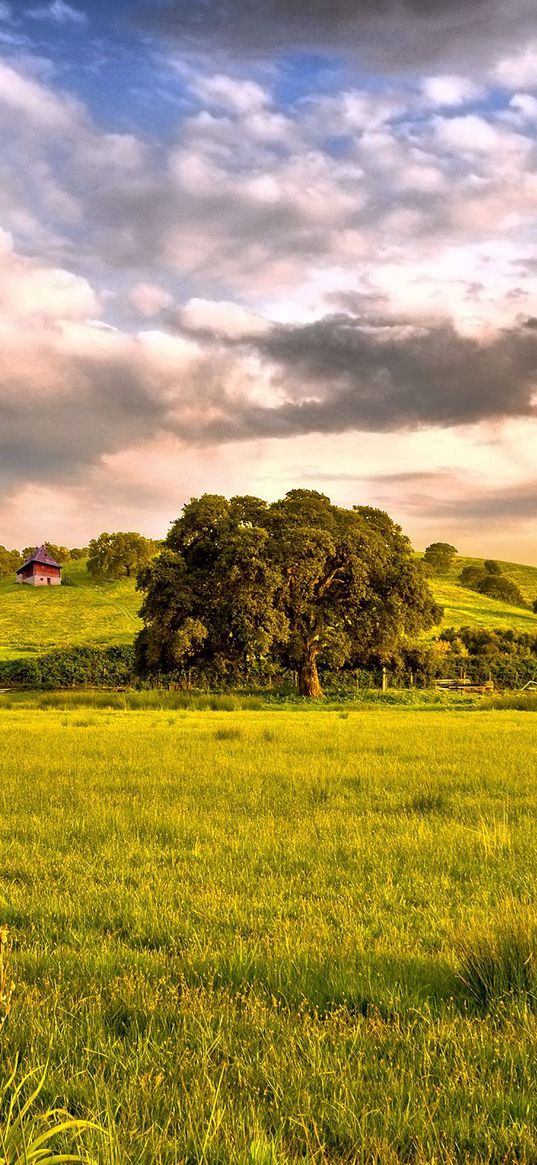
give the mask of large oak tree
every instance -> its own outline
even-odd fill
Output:
[[[171,528],[163,551],[139,573],[138,586],[145,593],[141,613],[145,626],[136,643],[140,671],[172,672],[190,662],[217,661],[232,673],[269,661],[296,668],[301,695],[321,696],[318,662],[334,667],[367,662],[372,656],[389,657],[405,637],[433,624],[438,612],[408,539],[384,512],[362,506],[346,509],[333,505],[324,494],[301,489],[291,491],[281,500],[270,505],[257,498],[207,495],[191,500]]]

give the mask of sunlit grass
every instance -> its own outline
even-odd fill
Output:
[[[117,1162],[147,1165],[271,1161],[284,1165],[312,1162],[534,1162],[537,1158],[537,1099],[534,1082],[537,1019],[524,991],[503,992],[500,1006],[482,1006],[463,978],[465,951],[483,952],[483,936],[503,934],[500,924],[515,904],[528,911],[537,897],[537,798],[533,717],[514,712],[378,710],[207,712],[86,708],[0,710],[0,919],[12,933],[11,969],[15,987],[1,1035],[3,1060],[26,1071],[49,1062],[40,1103],[114,1129]],[[96,1161],[104,1161],[102,1140],[92,1132],[85,1146]]]
[[[32,656],[59,647],[82,646],[106,646],[130,644],[140,626],[137,615],[140,605],[140,596],[135,590],[134,580],[94,584],[86,569],[85,562],[68,563],[64,571],[64,577],[71,585],[39,589],[7,579],[0,579],[0,660]]]
[[[537,616],[530,608],[526,611],[486,597],[461,585],[458,576],[465,565],[484,565],[481,559],[458,557],[448,572],[444,574],[431,576],[429,581],[436,600],[444,609],[443,627],[477,626],[491,628],[510,627],[516,630],[537,634]],[[515,582],[527,602],[531,604],[537,596],[537,567],[528,566],[506,562],[499,563],[505,575]]]

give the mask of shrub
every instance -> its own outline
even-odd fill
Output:
[[[514,582],[501,575],[487,574],[476,586],[477,591],[485,596],[509,603],[511,605],[525,607],[526,603],[519,589]]]
[[[502,569],[500,565],[497,561],[493,560],[485,560],[483,564],[486,572],[491,575],[498,576],[502,574]]]
[[[459,576],[459,580],[463,586],[473,588],[484,578],[483,570],[480,566],[472,565],[467,565],[462,570]]]
[[[118,646],[105,649],[79,647],[67,649],[59,649],[30,660],[26,659],[0,662],[0,687],[4,685],[37,688],[43,687],[54,688],[81,686],[85,685],[106,687],[125,686],[132,681],[134,669],[134,652],[131,646]]]

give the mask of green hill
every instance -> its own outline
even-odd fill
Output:
[[[85,562],[72,562],[64,570],[65,586],[40,590],[16,583],[11,579],[0,580],[0,660],[23,657],[65,646],[108,646],[131,643],[140,624],[137,613],[142,599],[133,580],[94,584],[86,569]],[[537,633],[537,616],[530,611],[508,606],[461,587],[457,577],[464,565],[481,563],[478,559],[459,558],[447,574],[431,577],[430,583],[437,600],[445,609],[443,626],[475,625],[494,628],[509,626],[516,630]],[[537,568],[507,563],[501,563],[505,575],[514,580],[529,603],[537,596]]]
[[[448,573],[431,577],[429,581],[437,602],[444,607],[443,627],[480,626],[491,628],[510,627],[518,631],[526,631],[537,634],[537,615],[530,610],[510,606],[502,602],[489,598],[462,586],[457,579],[461,571],[466,565],[482,566],[483,559],[458,557]],[[516,583],[527,602],[531,604],[537,596],[537,567],[528,566],[500,561],[503,574]]]
[[[130,643],[141,625],[137,615],[142,597],[135,589],[135,581],[131,579],[112,582],[94,583],[87,571],[85,561],[68,563],[64,571],[64,585],[41,590],[7,579],[0,580],[0,660],[23,657],[64,646],[109,646]]]

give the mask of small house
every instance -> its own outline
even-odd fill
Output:
[[[37,586],[61,585],[61,567],[48,552],[45,546],[41,544],[34,553],[16,572],[16,582]]]

